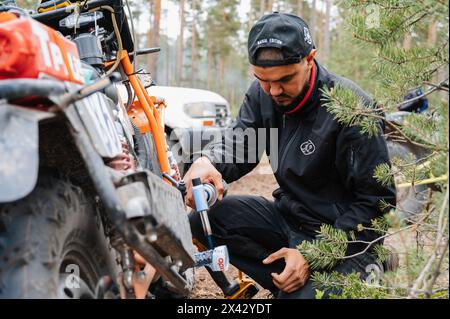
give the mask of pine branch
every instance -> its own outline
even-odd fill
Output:
[[[446,83],[449,79],[449,77],[446,78],[446,79],[439,84],[435,86],[431,89],[418,96],[415,97],[408,100],[406,100],[398,104],[397,107],[400,107],[411,102],[413,102],[421,99],[431,94],[437,90],[441,89]]]
[[[444,250],[441,254],[436,266],[435,265],[435,270],[432,274],[428,284],[426,288],[425,287],[427,297],[430,298],[433,293],[432,289],[434,286],[438,277],[440,274],[440,269],[447,251],[449,248],[449,239],[450,238],[446,237],[446,242],[444,245]],[[448,286],[447,289],[448,291]]]
[[[384,239],[392,236],[396,234],[401,233],[407,230],[415,228],[419,224],[425,220],[427,218],[428,218],[429,214],[426,214],[421,220],[414,224],[403,227],[394,232],[386,234],[371,241],[360,241],[362,240],[354,241],[349,241],[346,243],[360,243],[367,244],[366,248],[360,252],[356,253],[352,255],[342,257],[339,259],[348,259],[361,255],[365,253],[375,244],[380,241]]]
[[[321,227],[316,239],[311,242],[307,241],[303,241],[297,248],[308,262],[311,269],[331,269],[345,254],[347,247],[347,243],[348,241],[346,233],[342,230],[334,229],[331,225],[323,224]]]
[[[405,10],[412,7],[412,5],[403,5],[405,6],[398,5],[394,5],[388,4],[390,5],[386,5],[382,3],[380,2],[382,1],[371,1],[375,4],[376,4],[385,10],[396,10],[407,11]]]
[[[448,84],[449,83],[438,84],[434,84],[430,82],[426,81],[424,81],[423,84],[430,86],[435,87],[441,90],[449,92],[447,91],[449,91]]]
[[[359,98],[351,90],[337,86],[330,90],[322,90],[324,97],[324,104],[327,108],[337,119],[339,123],[351,126],[356,125],[361,127],[363,133],[369,133],[370,136],[379,132],[379,128],[378,121],[383,121],[393,129],[399,133],[405,140],[412,144],[422,148],[434,150],[442,150],[432,143],[425,144],[417,142],[408,137],[398,125],[388,120],[383,116],[378,114],[380,109],[371,109],[362,105],[362,103]],[[348,101],[344,101],[338,98],[342,95]],[[408,126],[408,124],[404,122],[403,126]],[[373,119],[371,122],[369,118]]]
[[[382,275],[384,280],[402,280],[406,285],[397,285],[393,282],[387,281],[371,290],[359,282],[352,275],[328,276],[321,278],[331,284],[336,284],[340,289],[344,298],[378,298],[399,297],[404,298],[410,295],[439,298],[445,295],[444,289],[435,286],[443,262],[448,268],[448,197],[442,196],[441,189],[448,193],[448,138],[448,103],[438,103],[431,99],[430,109],[432,116],[412,114],[401,125],[386,120],[382,113],[386,110],[395,110],[400,106],[431,96],[438,91],[449,91],[448,78],[440,83],[431,83],[430,79],[441,70],[448,67],[448,39],[443,34],[448,27],[448,3],[440,0],[434,2],[422,0],[417,1],[407,0],[394,1],[386,0],[347,0],[349,15],[348,28],[359,43],[365,43],[364,49],[369,50],[376,55],[372,60],[372,66],[375,90],[379,91],[376,99],[385,109],[366,107],[355,95],[344,91],[337,87],[328,94],[327,108],[341,125],[359,126],[361,134],[380,134],[379,123],[384,122],[391,131],[384,137],[389,137],[390,141],[405,142],[427,154],[428,159],[392,159],[393,167],[386,165],[378,165],[373,176],[381,185],[393,184],[396,180],[398,187],[406,186],[411,187],[427,182],[433,182],[436,186],[434,191],[428,190],[427,202],[423,210],[413,218],[388,220],[391,215],[385,215],[385,220],[373,220],[371,226],[359,225],[357,230],[377,232],[382,235],[372,241],[367,241],[347,239],[347,244],[354,242],[365,244],[365,249],[350,256],[340,256],[328,246],[328,258],[347,259],[366,253],[373,245],[380,261],[387,257],[387,250],[378,244],[382,239],[395,235],[400,237],[397,242],[404,247],[404,268],[394,273]],[[379,26],[375,28],[366,28],[367,20],[374,12],[365,10],[370,3],[379,6]],[[406,101],[402,101],[405,93],[411,88],[426,84],[425,94]],[[411,49],[404,49],[401,44],[407,32],[413,35],[415,42]],[[426,248],[427,237],[436,241],[433,253],[427,259],[424,252]],[[401,209],[387,203],[380,203],[380,209],[386,211],[392,208],[397,213]],[[404,235],[410,231],[416,232],[416,245],[412,246],[409,237]],[[320,247],[314,253],[320,257]],[[328,238],[330,245],[337,240]],[[402,278],[402,274],[407,276],[406,280]]]

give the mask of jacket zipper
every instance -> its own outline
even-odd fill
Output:
[[[281,158],[279,162],[279,167],[281,172],[281,166],[283,165],[283,161],[286,156],[287,152],[289,149],[289,147],[292,143],[295,138],[296,134],[299,129],[301,125],[298,125],[294,131],[290,135],[288,138],[288,142],[284,145],[281,155],[282,154]],[[284,114],[283,115],[284,117]]]

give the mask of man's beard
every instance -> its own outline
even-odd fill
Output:
[[[305,85],[300,93],[290,104],[286,105],[281,105],[279,104],[272,98],[276,107],[280,112],[285,113],[289,112],[296,108],[301,101],[302,101],[310,87],[310,81],[306,81]],[[285,97],[290,98],[290,96],[287,96],[283,94],[280,95],[276,97]]]

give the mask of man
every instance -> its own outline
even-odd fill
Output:
[[[227,245],[232,263],[280,298],[315,298],[315,290],[309,277],[311,272],[307,261],[295,247],[304,240],[312,240],[323,223],[348,232],[354,230],[358,243],[349,243],[347,255],[358,255],[338,263],[333,270],[343,273],[359,272],[364,278],[366,266],[376,262],[369,248],[366,253],[358,254],[378,235],[368,230],[357,232],[358,225],[370,226],[371,220],[383,215],[378,203],[382,200],[395,205],[395,192],[393,188],[383,187],[373,179],[373,170],[379,163],[389,163],[388,154],[385,142],[381,135],[371,137],[360,133],[360,127],[340,125],[327,110],[323,103],[321,89],[340,85],[351,89],[358,94],[369,108],[372,103],[368,95],[352,82],[329,72],[314,59],[316,50],[307,25],[300,17],[275,12],[261,18],[250,31],[248,42],[249,59],[256,79],[247,92],[239,113],[234,129],[278,128],[278,150],[266,149],[270,156],[278,156],[278,166],[275,175],[280,187],[273,192],[274,202],[255,196],[228,196],[210,211],[210,220],[216,245]],[[212,182],[222,192],[222,178],[228,182],[235,181],[252,170],[258,164],[238,160],[224,137],[221,143],[215,144],[192,164],[184,179],[189,187],[193,178],[199,177],[205,182]],[[199,216],[193,213],[190,218],[193,235],[201,242],[205,242]],[[222,163],[222,155],[233,156],[234,163]],[[188,191],[187,204],[193,205],[192,196]],[[246,153],[255,147],[245,147]]]

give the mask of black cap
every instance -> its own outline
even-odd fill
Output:
[[[274,13],[266,15],[256,22],[250,31],[248,41],[248,47],[249,61],[252,65],[261,66],[275,66],[293,64],[300,62],[302,58],[308,55],[315,46],[307,24],[299,17],[294,15],[275,12]],[[262,48],[268,47],[280,49],[284,57],[284,60],[274,61],[267,60],[261,61],[256,61],[257,51]]]

